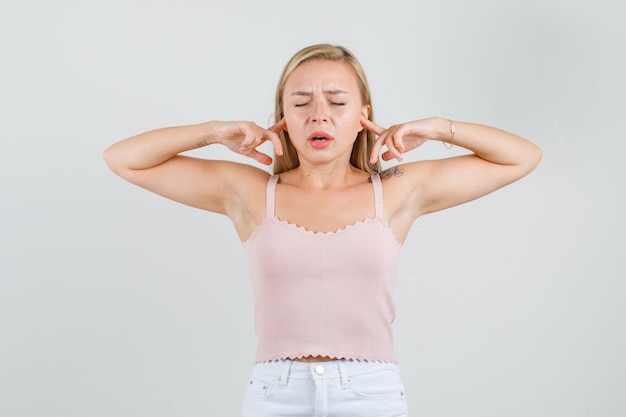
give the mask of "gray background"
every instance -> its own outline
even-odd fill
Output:
[[[216,119],[248,119],[267,126],[272,116],[274,88],[283,65],[297,49],[322,41],[346,45],[359,56],[371,81],[377,122],[388,125],[434,115],[498,126],[529,138],[544,149],[543,163],[528,178],[478,201],[419,219],[405,245],[398,274],[396,344],[412,412],[416,416],[626,416],[626,304],[624,224],[625,76],[623,5],[615,0],[468,1],[460,0],[384,2],[342,1],[106,1],[3,2],[0,8],[0,181],[0,415],[10,417],[237,416],[255,350],[251,292],[244,253],[227,218],[178,205],[125,183],[107,170],[100,155],[110,143],[149,129]],[[408,155],[409,160],[453,155],[439,144],[428,144]],[[199,156],[238,159],[217,146],[195,153]]]

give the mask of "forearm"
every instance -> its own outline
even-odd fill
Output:
[[[521,137],[499,129],[483,125],[462,122],[452,121],[455,131],[453,136],[451,130],[451,120],[436,118],[434,125],[435,134],[431,138],[450,144],[466,148],[481,158],[490,162],[502,165],[519,166],[524,166],[530,169],[534,168],[541,158],[541,150],[531,142]]]
[[[104,153],[104,157],[107,164],[112,170],[123,169],[141,170],[156,166],[183,152],[211,144],[216,142],[214,131],[214,122],[203,123],[185,126],[171,127],[149,131],[118,142],[107,149]]]

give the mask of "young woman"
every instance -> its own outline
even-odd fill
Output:
[[[195,125],[154,130],[121,141],[105,151],[105,161],[114,172],[130,182],[181,203],[225,215],[231,219],[249,257],[255,300],[255,315],[258,344],[254,371],[243,406],[243,416],[408,416],[393,348],[391,324],[394,318],[393,293],[397,256],[413,222],[420,216],[470,201],[522,178],[536,167],[542,155],[539,148],[521,137],[490,127],[438,118],[430,118],[384,128],[374,123],[368,84],[360,64],[348,50],[340,46],[316,45],[301,50],[288,62],[279,81],[276,97],[275,125],[267,130],[251,122],[212,121]],[[274,175],[250,165],[220,160],[207,160],[178,155],[193,148],[219,144],[268,165],[273,159],[256,148],[265,141],[271,141],[275,152]],[[403,155],[429,140],[466,148],[471,154],[444,159],[402,163]],[[396,159],[400,164],[381,172],[379,160]]]

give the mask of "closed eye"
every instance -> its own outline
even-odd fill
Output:
[[[296,103],[292,106],[297,107],[303,107],[309,104],[311,102],[306,102],[304,103]],[[330,104],[338,106],[343,106],[347,103],[343,102],[330,102]]]

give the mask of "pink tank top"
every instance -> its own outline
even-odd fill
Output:
[[[248,255],[254,293],[257,346],[256,361],[261,362],[309,356],[326,356],[343,359],[395,362],[392,329],[395,312],[393,297],[397,261],[401,247],[394,237],[383,216],[382,184],[379,175],[372,175],[376,215],[334,232],[316,233],[274,217],[275,187],[279,176],[271,176],[267,188],[267,217],[243,245]]]

